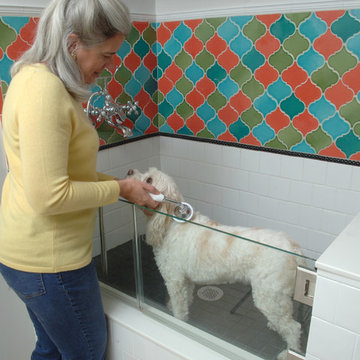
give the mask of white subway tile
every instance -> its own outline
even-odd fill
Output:
[[[352,359],[355,348],[356,340],[356,334],[331,324],[315,317],[312,317],[307,349],[307,353],[324,360],[329,360]]]
[[[335,189],[334,192],[335,204],[337,211],[347,214],[350,214],[354,216],[360,211],[360,191],[357,191],[342,189]],[[360,189],[360,187],[359,186],[358,190]]]
[[[290,198],[291,182],[289,179],[286,179],[272,176],[270,177],[269,178],[269,196],[276,199],[287,200]]]
[[[336,204],[336,189],[332,188],[328,186],[313,184],[311,190],[311,205],[318,208],[326,209],[331,210],[335,210],[337,209]]]
[[[281,156],[281,176],[287,178],[291,179],[298,180],[298,181],[302,179],[304,168],[304,159],[300,157],[285,156]]]
[[[187,141],[186,144],[185,158],[197,161],[204,162],[205,160],[206,144],[199,142],[191,141]]]
[[[205,151],[205,161],[211,164],[218,165],[222,165],[223,161],[223,151],[222,146],[219,146],[211,144],[207,144]]]
[[[266,152],[261,152],[260,159],[260,171],[266,175],[279,176],[281,172],[281,158],[282,157],[277,154]]]
[[[279,203],[280,202],[275,199],[261,196],[262,197],[259,197],[258,215],[263,217],[277,220],[279,219],[276,219],[278,214]]]
[[[243,149],[241,154],[240,163],[240,168],[244,170],[255,172],[259,171],[260,167],[260,156],[261,152],[253,150]]]
[[[226,167],[236,168],[238,169],[240,165],[241,161],[241,153],[242,153],[240,148],[228,146],[222,146],[222,151],[223,149],[222,156],[222,165]]]
[[[298,224],[307,228],[313,229],[317,230],[321,226],[323,217],[323,210],[315,208],[309,206],[299,205],[300,214],[299,215],[299,220]]]
[[[249,172],[247,171],[242,170],[238,169],[232,169],[232,174],[231,178],[229,182],[231,188],[238,190],[244,190],[244,191],[249,189]]]
[[[238,202],[239,194],[237,190],[229,189],[224,189],[222,192],[222,200],[221,204],[225,207],[232,209],[237,209],[238,207]]]
[[[303,180],[306,182],[318,184],[325,184],[327,172],[327,167],[328,163],[323,161],[312,159],[304,159],[304,167]]]
[[[269,194],[269,184],[270,180],[268,176],[262,174],[254,173],[250,172],[252,173],[249,173],[249,191],[255,194],[259,195],[268,196]]]
[[[240,191],[239,194],[238,208],[236,209],[239,210],[243,211],[246,213],[257,214],[259,210],[259,196],[256,195],[248,192],[244,192]]]
[[[334,323],[335,316],[335,312],[339,298],[339,288],[338,283],[320,276],[318,276],[315,289],[315,295],[312,315],[325,321],[332,323]]]
[[[332,163],[329,162],[327,168],[326,184],[332,187],[341,188],[346,189],[350,187],[352,174],[352,167],[349,165],[344,164]]]
[[[349,286],[338,284],[338,288],[341,295],[337,303],[335,315],[334,323],[341,327],[345,328],[351,331],[360,335],[360,290]]]
[[[300,212],[299,207],[296,203],[292,203],[283,200],[279,201],[278,200],[278,205],[275,213],[275,211],[274,210],[273,216],[277,218],[280,221],[287,223],[293,224],[297,224],[298,222]]]
[[[330,211],[324,210],[321,214],[319,213],[320,219],[319,217],[320,224],[319,229],[327,233],[335,235],[339,235],[345,228],[347,224],[348,217],[341,213],[337,212]]]
[[[359,191],[360,177],[360,166],[352,166],[352,174],[351,178],[350,187],[352,190]]]
[[[292,181],[290,184],[290,190],[289,201],[300,204],[309,205],[312,203],[312,184],[306,183],[307,182],[296,181]]]

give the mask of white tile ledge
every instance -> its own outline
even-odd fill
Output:
[[[351,285],[360,288],[360,262],[359,258],[360,250],[360,213],[355,216],[355,217],[350,223],[339,235],[318,259],[316,264],[319,274],[328,278],[338,281],[350,284]]]

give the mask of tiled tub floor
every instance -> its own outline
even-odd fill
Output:
[[[254,305],[249,287],[242,284],[231,284],[227,285],[217,285],[223,292],[223,296],[217,301],[206,301],[197,296],[199,287],[195,287],[194,301],[190,309],[189,323],[213,335],[260,357],[269,360],[275,359],[279,352],[285,348],[286,344],[277,333],[267,328],[267,320]],[[104,277],[101,270],[101,262],[100,255],[94,258],[98,271],[99,280],[135,298],[136,294],[132,241],[130,241],[108,251],[108,278]],[[144,291],[145,301],[159,309],[169,312],[166,306],[167,298],[167,292],[162,278],[155,263],[151,247],[142,242],[141,250],[142,256],[142,274],[144,281]],[[294,302],[294,316],[302,325],[303,330],[302,341],[303,352],[306,347],[311,311],[309,307]],[[243,300],[238,308],[234,307]]]

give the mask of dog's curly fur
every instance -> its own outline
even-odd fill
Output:
[[[267,317],[269,328],[278,332],[287,343],[288,348],[299,350],[300,346],[301,325],[293,319],[293,305],[292,301],[297,265],[304,265],[303,258],[270,248],[277,247],[292,253],[301,254],[300,247],[284,233],[266,229],[242,227],[232,227],[219,224],[198,213],[194,213],[191,221],[197,223],[270,246],[261,245],[190,223],[180,223],[173,221],[171,217],[154,212],[152,216],[148,216],[147,221],[146,242],[153,247],[154,254],[157,265],[164,279],[170,298],[169,306],[176,318],[187,320],[193,297],[194,284],[218,284],[240,282],[251,284],[254,304]],[[166,197],[183,202],[183,197],[173,179],[169,176],[155,168],[151,168],[145,173],[141,173],[137,170],[130,170],[127,175],[152,184]],[[161,212],[172,214],[174,205],[164,202],[157,208]],[[278,359],[286,359],[286,349],[278,355]]]

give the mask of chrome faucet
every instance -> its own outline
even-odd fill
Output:
[[[89,118],[95,125],[101,123],[103,119],[111,126],[121,130],[124,137],[128,137],[133,134],[131,129],[123,125],[123,123],[125,120],[126,116],[139,115],[139,111],[138,102],[127,101],[127,104],[117,104],[110,94],[109,94],[106,81],[105,82],[104,89],[93,93],[90,97],[87,103],[87,107],[84,110]],[[100,98],[98,97],[105,96],[105,101],[102,107],[95,107],[91,104],[95,98]]]

